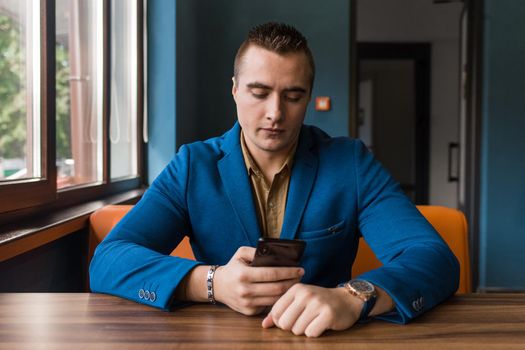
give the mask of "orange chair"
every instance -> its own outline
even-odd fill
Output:
[[[460,283],[456,294],[468,293],[472,292],[470,263],[467,232],[467,223],[464,214],[457,210],[445,207],[437,206],[429,206],[421,205],[416,208],[420,211],[441,236],[448,245],[459,261],[460,267]],[[366,242],[361,237],[357,256],[352,268],[352,276],[357,276],[365,272],[382,266],[381,262],[378,260]]]
[[[94,251],[97,246],[117,223],[124,217],[133,206],[134,205],[108,205],[92,213],[89,220],[90,224],[89,249],[88,258],[88,267],[94,252]],[[171,254],[172,255],[190,259],[195,259],[188,239],[186,236]]]
[[[467,293],[471,292],[471,277],[467,233],[467,226],[464,214],[457,210],[438,206],[417,206],[419,210],[441,235],[458,259],[460,264],[460,283],[457,293]],[[90,217],[90,230],[88,264],[89,263],[96,247],[113,227],[132,207],[132,205],[109,205],[94,212]],[[352,275],[355,276],[372,269],[380,267],[382,265],[363,239],[361,239],[356,259],[352,268]],[[193,253],[187,237],[185,237],[175,250],[170,254],[177,256],[194,259]]]

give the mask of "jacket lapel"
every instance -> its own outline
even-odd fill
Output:
[[[295,157],[291,176],[283,225],[280,237],[284,239],[293,239],[296,235],[304,211],[314,184],[317,173],[318,165],[318,157],[311,151],[312,143],[312,139],[309,130],[303,126],[300,137]]]
[[[255,246],[258,240],[261,236],[257,216],[255,210],[252,192],[240,145],[240,127],[238,123],[225,135],[224,141],[221,147],[225,155],[218,163],[218,169],[225,189],[235,213],[242,225],[245,233],[246,238],[250,243],[251,246]]]

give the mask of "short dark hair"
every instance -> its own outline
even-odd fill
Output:
[[[247,37],[240,46],[235,57],[234,64],[234,77],[237,78],[241,61],[247,49],[252,45],[258,46],[267,50],[280,54],[303,52],[306,56],[311,70],[310,91],[312,88],[315,75],[315,65],[313,56],[308,46],[307,40],[302,33],[292,26],[283,23],[269,22],[254,27],[250,30]]]

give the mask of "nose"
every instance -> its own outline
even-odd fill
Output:
[[[281,97],[277,94],[273,94],[268,100],[266,115],[266,118],[274,123],[278,122],[284,117],[282,109],[282,102]]]

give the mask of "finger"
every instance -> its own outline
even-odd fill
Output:
[[[321,313],[314,319],[310,322],[304,331],[304,334],[308,337],[319,337],[326,329],[327,331],[330,321],[329,317],[325,314]]]
[[[263,328],[270,328],[275,326],[274,321],[273,323],[273,319],[271,315],[272,314],[268,314],[263,320],[261,325],[262,325]]]
[[[250,290],[250,296],[254,297],[261,296],[275,296],[279,297],[285,293],[294,285],[300,281],[297,278],[292,280],[288,280],[275,282],[271,282],[251,283],[249,288]]]
[[[292,330],[295,326],[296,322],[300,319],[305,317],[302,316],[306,308],[306,304],[295,301],[290,304],[284,311],[281,315],[276,323],[278,327],[284,330]]]
[[[240,259],[250,264],[253,259],[255,252],[255,248],[246,246],[240,246],[234,255],[233,258]]]
[[[296,335],[300,335],[305,334],[305,331],[313,321],[319,318],[319,314],[318,310],[311,308],[306,308],[297,318],[294,323],[289,329]]]
[[[279,320],[281,316],[289,306],[293,302],[295,297],[295,293],[293,293],[293,290],[290,290],[287,292],[276,301],[270,312],[274,324],[279,327]]]
[[[304,269],[299,267],[252,267],[250,273],[250,282],[271,282],[289,280],[293,280],[300,279],[304,274]]]

